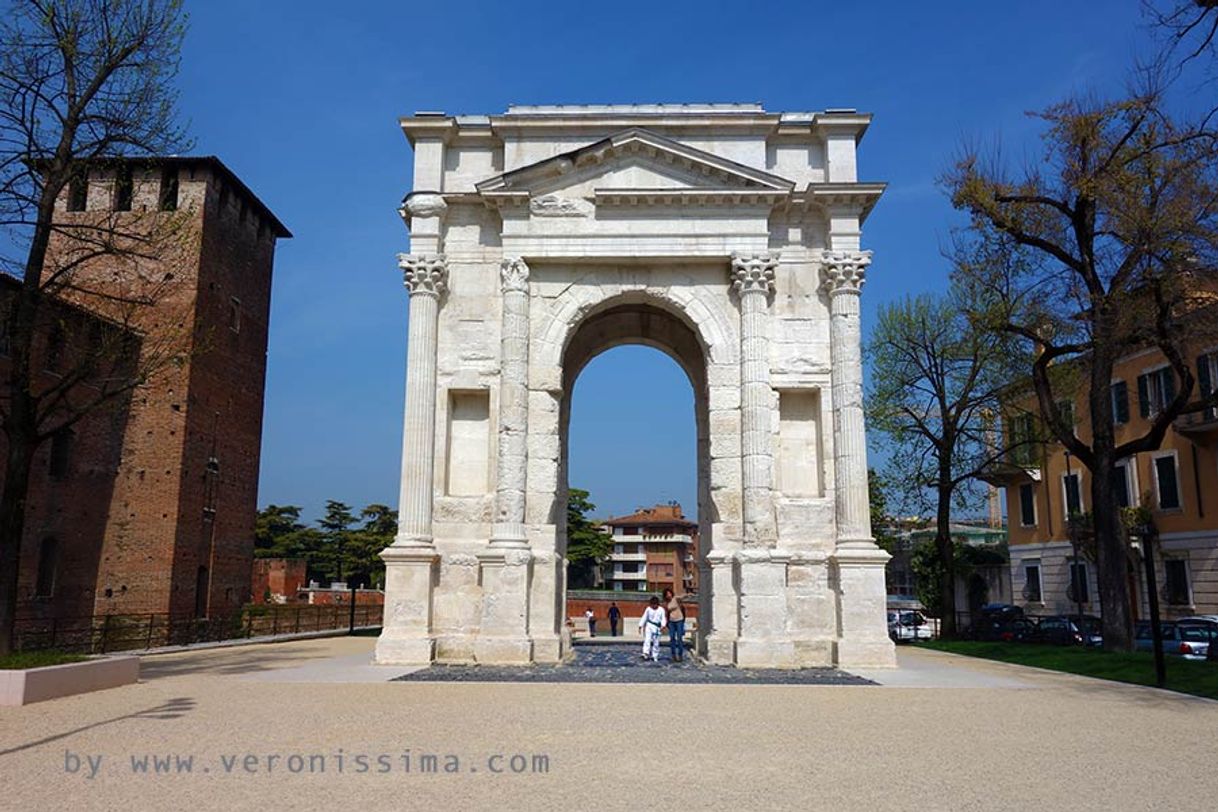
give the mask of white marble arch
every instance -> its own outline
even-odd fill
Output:
[[[421,115],[401,120],[415,151],[415,185],[402,207],[413,251],[398,258],[411,299],[399,538],[383,553],[387,566],[386,622],[375,653],[379,662],[551,663],[564,657],[566,449],[571,390],[580,371],[593,356],[622,343],[642,343],[665,351],[683,367],[694,389],[698,450],[698,517],[704,546],[698,648],[709,660],[746,667],[870,666],[894,663],[884,615],[884,555],[869,537],[857,304],[871,253],[860,250],[861,224],[884,188],[856,178],[855,148],[871,117],[850,112],[771,114],[752,104],[512,108],[502,117]]]

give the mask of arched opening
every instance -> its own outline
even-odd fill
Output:
[[[630,484],[607,493],[598,508],[599,519],[638,507],[653,510],[644,522],[616,526],[607,576],[599,586],[605,591],[599,606],[591,593],[577,592],[568,604],[579,624],[588,608],[607,632],[609,602],[621,597],[622,632],[629,632],[644,603],[638,601],[669,585],[687,600],[698,620],[691,624],[699,643],[710,626],[710,580],[706,556],[712,545],[713,508],[709,487],[709,429],[706,349],[685,317],[656,303],[639,299],[611,301],[585,317],[567,340],[562,363],[562,399],[559,411],[560,452],[558,505],[566,506],[571,488],[588,489],[588,471],[599,464],[595,457],[572,459],[572,418],[580,420],[583,373],[588,370],[596,405],[589,410],[612,408],[605,398],[616,398],[632,405],[645,404],[652,388],[666,399],[665,408],[656,411],[661,422],[638,429],[646,434],[677,428],[677,443],[651,441],[653,454],[640,454],[636,460],[613,459],[613,480]],[[630,363],[631,377],[612,376],[609,380],[597,380],[597,368],[611,367],[614,350],[642,363]],[[631,467],[641,470],[651,462],[658,476],[638,475],[631,482]],[[684,460],[657,459],[654,454],[680,453],[684,447]],[[567,541],[566,513],[559,516],[560,540]],[[679,478],[666,488],[661,478],[667,473]],[[682,443],[680,422],[684,421],[686,438]],[[596,430],[605,438],[603,420]],[[671,400],[675,392],[679,401],[674,410]],[[662,352],[662,360],[645,348]],[[651,387],[663,378],[665,386]],[[579,603],[587,595],[589,606]]]

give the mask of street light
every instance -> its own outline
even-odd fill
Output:
[[[1131,533],[1131,544],[1142,556],[1145,568],[1146,588],[1150,618],[1152,644],[1154,652],[1157,688],[1165,688],[1165,663],[1155,569],[1153,558],[1153,543],[1157,535],[1157,528],[1151,518],[1147,518],[1144,523],[1138,526],[1135,533]]]

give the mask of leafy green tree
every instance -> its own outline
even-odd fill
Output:
[[[396,536],[398,527],[396,513],[392,508],[381,504],[371,504],[362,509],[360,515],[363,525],[349,535],[345,558],[350,581],[354,583],[361,583],[371,588],[383,587],[384,563],[380,556],[381,551],[392,543]]]
[[[890,553],[894,552],[897,540],[895,522],[889,510],[887,493],[890,487],[888,478],[874,469],[869,467],[868,472],[872,534],[878,546]]]
[[[966,485],[999,456],[989,439],[990,415],[998,410],[1000,392],[1010,381],[1012,342],[1006,335],[976,329],[963,314],[966,290],[958,286],[949,296],[912,296],[881,309],[879,320],[868,347],[872,364],[872,385],[868,402],[870,427],[886,435],[892,444],[890,481],[898,483],[905,500],[935,510],[937,566],[939,597],[934,603],[942,609],[942,635],[950,637],[956,634],[955,580],[956,557],[950,530],[953,507],[965,504],[970,493]]]
[[[324,560],[327,573],[333,575],[335,580],[342,581],[349,546],[353,535],[352,526],[357,521],[349,505],[335,500],[327,500],[325,513],[318,523],[325,543]]]
[[[258,511],[255,522],[255,556],[260,557],[283,557],[282,550],[289,544],[291,539],[306,528],[300,520],[301,507],[292,505],[283,506],[271,504]]]
[[[589,518],[589,514],[597,508],[589,501],[589,492],[572,487],[568,493],[567,514],[567,555],[570,586],[592,586],[594,582],[594,568],[610,554],[613,545],[612,536],[606,533]]]

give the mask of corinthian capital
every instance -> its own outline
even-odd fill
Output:
[[[400,253],[398,257],[398,263],[403,273],[404,283],[411,295],[420,294],[438,296],[446,290],[448,275],[446,257],[442,254],[429,255],[425,254],[410,254]]]
[[[860,293],[865,280],[866,267],[871,263],[872,252],[868,250],[825,250],[822,255],[823,288],[831,294],[842,293]]]
[[[759,292],[767,294],[774,290],[775,269],[778,263],[778,255],[769,253],[746,255],[733,253],[731,259],[731,278],[733,288],[742,295],[748,292]]]
[[[522,257],[508,257],[501,260],[501,283],[503,292],[528,292],[529,269]]]

